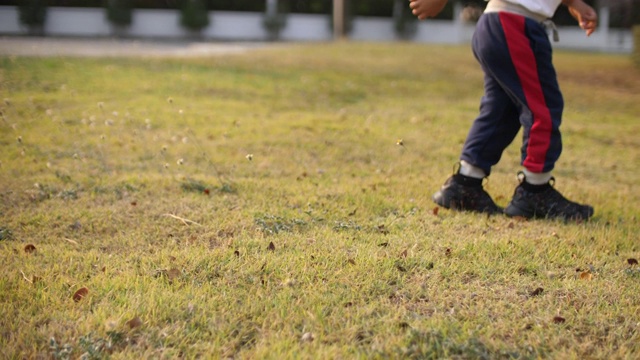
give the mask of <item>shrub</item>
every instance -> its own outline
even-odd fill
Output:
[[[208,14],[207,3],[203,0],[182,0],[180,24],[187,29],[194,31],[200,31],[210,25]]]
[[[125,27],[130,26],[132,22],[132,16],[133,0],[107,0],[106,5],[106,15],[109,22],[114,25]]]
[[[35,35],[41,35],[43,32],[43,27],[46,21],[47,11],[47,4],[46,0],[22,0],[18,6],[19,15],[19,19],[22,24],[28,26],[30,34]]]

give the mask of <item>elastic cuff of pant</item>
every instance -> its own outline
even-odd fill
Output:
[[[539,173],[534,173],[524,168],[523,172],[525,176],[525,182],[526,182],[533,185],[543,185],[548,184],[552,177],[551,172]]]

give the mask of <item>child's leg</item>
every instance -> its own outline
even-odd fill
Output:
[[[514,102],[519,114],[519,121],[523,127],[522,163],[525,168],[534,173],[548,172],[552,170],[560,154],[562,147],[559,129],[563,107],[563,99],[558,85],[554,68],[551,59],[551,48],[545,28],[533,20],[514,14],[502,12],[485,14],[478,25],[479,36],[474,38],[474,52],[487,73],[494,78],[509,99]]]
[[[504,150],[513,140],[517,134],[521,125],[519,121],[519,111],[511,98],[491,75],[485,72],[485,82],[484,86],[485,92],[480,105],[480,112],[471,127],[464,145],[461,156],[461,160],[480,168],[489,176],[492,166],[498,163]]]

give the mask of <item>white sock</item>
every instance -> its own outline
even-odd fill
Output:
[[[478,179],[482,179],[486,177],[487,175],[484,170],[480,168],[470,164],[463,160],[460,163],[461,165],[459,173],[462,175]]]
[[[539,173],[534,173],[524,168],[523,172],[525,175],[525,181],[530,184],[535,185],[543,185],[548,183],[552,177],[551,172]]]

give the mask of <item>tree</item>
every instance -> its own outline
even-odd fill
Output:
[[[182,0],[180,24],[187,29],[196,33],[198,33],[210,24],[207,6],[205,0]]]
[[[20,22],[28,27],[30,35],[44,35],[44,27],[47,15],[47,7],[46,0],[22,0],[18,6],[19,16]]]
[[[132,16],[133,0],[107,0],[106,5],[106,16],[108,21],[112,24],[115,35],[121,37],[124,33],[126,28],[130,26],[132,22]]]

